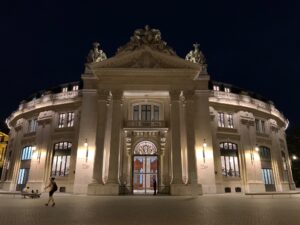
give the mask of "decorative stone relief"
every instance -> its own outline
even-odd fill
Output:
[[[20,130],[24,124],[25,123],[25,119],[23,118],[19,119],[18,119],[16,123],[15,128],[16,130]]]
[[[87,57],[87,63],[100,62],[107,59],[107,57],[103,50],[102,50],[98,47],[101,45],[97,42],[94,42],[93,45],[93,49],[91,49]]]
[[[247,126],[254,126],[255,120],[252,113],[244,112],[246,111],[241,111],[240,114],[240,119],[241,123]]]
[[[54,113],[54,111],[50,110],[48,111],[44,111],[39,113],[38,119],[38,123],[43,123],[50,122],[52,120]]]
[[[201,65],[201,69],[200,74],[206,74],[207,72],[207,67],[206,60],[203,54],[200,50],[199,47],[200,45],[196,43],[197,44],[193,44],[194,48],[194,50],[192,50],[187,54],[185,58],[186,60],[191,62],[200,64]]]
[[[181,91],[177,89],[173,89],[169,91],[169,96],[170,94],[171,101],[178,101],[181,93]]]
[[[142,48],[143,46],[147,46],[154,50],[171,55],[176,55],[175,51],[170,47],[168,46],[166,42],[161,39],[161,32],[157,29],[150,28],[147,24],[144,29],[139,29],[135,30],[133,35],[128,43],[118,49],[117,54],[121,54],[125,52],[133,51]]]
[[[157,149],[155,145],[151,142],[147,141],[143,141],[139,143],[138,143],[134,150],[134,154],[137,155],[150,155],[157,154]]]

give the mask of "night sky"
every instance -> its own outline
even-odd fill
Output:
[[[184,57],[191,48],[193,43],[198,42],[202,51],[206,57],[208,65],[208,71],[212,80],[226,82],[258,93],[274,102],[276,107],[290,120],[290,127],[300,123],[299,89],[300,73],[300,3],[291,4],[286,1],[278,4],[273,1],[260,1],[256,4],[251,1],[237,1],[202,1],[176,3],[176,1],[139,1],[133,4],[126,1],[108,3],[103,1],[92,3],[88,1],[84,3],[49,0],[33,2],[27,1],[1,3],[0,24],[1,33],[0,37],[1,99],[0,120],[4,121],[18,106],[19,102],[31,95],[32,93],[68,82],[79,80],[84,68],[85,59],[93,41],[99,41],[102,48],[110,58],[114,55],[118,47],[126,43],[135,29],[142,28],[147,24],[161,31],[163,39],[176,51],[179,56]]]

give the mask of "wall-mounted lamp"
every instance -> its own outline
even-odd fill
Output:
[[[203,157],[203,163],[205,163],[205,149],[207,146],[206,139],[204,139],[203,142],[203,147],[202,151]]]
[[[87,138],[86,137],[84,145],[86,149],[86,163],[88,161],[88,157],[89,153],[88,146]]]
[[[297,160],[299,158],[295,155],[292,155],[292,160]]]
[[[256,145],[255,150],[257,152],[259,152],[259,148],[258,145]]]

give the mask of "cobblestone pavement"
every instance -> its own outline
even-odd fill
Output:
[[[214,195],[195,197],[149,196],[130,196],[102,197],[63,195],[56,195],[56,207],[43,206],[48,198],[44,193],[41,199],[22,199],[20,195],[15,197],[9,196],[0,196],[0,225],[97,225],[195,225],[286,225],[300,225],[300,196],[294,196],[291,198],[284,196],[273,198],[266,196],[259,196],[259,198],[253,198],[240,195]]]

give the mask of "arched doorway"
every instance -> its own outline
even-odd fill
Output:
[[[158,187],[158,163],[157,148],[152,142],[148,141],[142,141],[137,144],[134,150],[133,159],[133,194],[154,194],[153,183],[153,179],[155,179]]]

